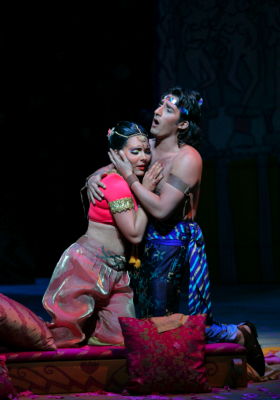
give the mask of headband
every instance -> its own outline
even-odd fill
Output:
[[[181,113],[183,113],[187,115],[189,114],[189,110],[187,108],[180,106],[182,107],[178,107],[178,105],[179,99],[174,97],[170,95],[167,95],[162,98],[165,99],[174,105],[179,109]],[[198,101],[197,99],[198,106],[201,107],[203,103],[203,98],[201,97]]]
[[[187,109],[184,107],[178,107],[178,105],[179,99],[176,98],[170,95],[167,95],[162,98],[168,101],[177,107],[180,111],[180,112],[185,114],[188,115],[189,113],[188,109]]]

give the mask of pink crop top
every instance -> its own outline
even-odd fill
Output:
[[[127,211],[131,209],[137,210],[138,208],[136,200],[129,187],[129,186],[122,176],[114,172],[112,172],[107,174],[100,180],[106,185],[106,189],[98,188],[103,192],[104,196],[103,201],[96,201],[96,205],[91,203],[89,208],[88,215],[89,220],[96,222],[108,224],[115,225],[114,221],[113,214],[118,212]]]

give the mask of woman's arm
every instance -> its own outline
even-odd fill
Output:
[[[106,181],[108,184],[108,189],[104,191],[104,196],[108,202],[109,206],[114,218],[117,227],[127,240],[134,244],[140,243],[144,235],[148,219],[146,212],[139,206],[138,207],[137,211],[135,211],[131,190],[123,178],[124,177],[114,174],[107,177]],[[162,168],[157,165],[151,168],[145,179],[145,184],[150,190],[154,190],[159,181],[163,178],[161,173]]]
[[[137,244],[141,242],[144,235],[148,220],[147,214],[140,206],[136,212],[134,209],[127,211],[114,214],[114,219],[118,228],[125,238],[130,242],[134,244]]]

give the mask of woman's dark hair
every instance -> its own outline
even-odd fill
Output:
[[[185,90],[177,85],[176,87],[170,88],[162,97],[162,98],[170,93],[179,98],[177,105],[180,111],[180,118],[178,122],[187,121],[189,122],[189,127],[185,130],[180,131],[178,135],[178,145],[188,144],[197,147],[200,143],[202,138],[202,134],[200,126],[201,122],[202,112],[201,107],[202,109],[203,100],[199,92],[192,90]]]
[[[109,129],[108,133],[109,147],[113,149],[114,150],[120,150],[126,145],[127,141],[131,136],[142,135],[149,137],[145,129],[139,124],[127,121],[121,121],[116,124],[116,126],[111,129]]]

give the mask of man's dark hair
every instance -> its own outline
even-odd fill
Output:
[[[200,126],[201,122],[202,112],[202,108],[203,100],[199,92],[194,90],[184,90],[181,86],[176,86],[169,89],[163,94],[162,98],[167,95],[171,94],[178,97],[178,103],[177,105],[180,111],[180,118],[178,122],[187,121],[189,122],[189,126],[186,130],[182,130],[178,135],[178,145],[188,144],[192,146],[197,147],[200,143],[202,138],[202,134]]]

